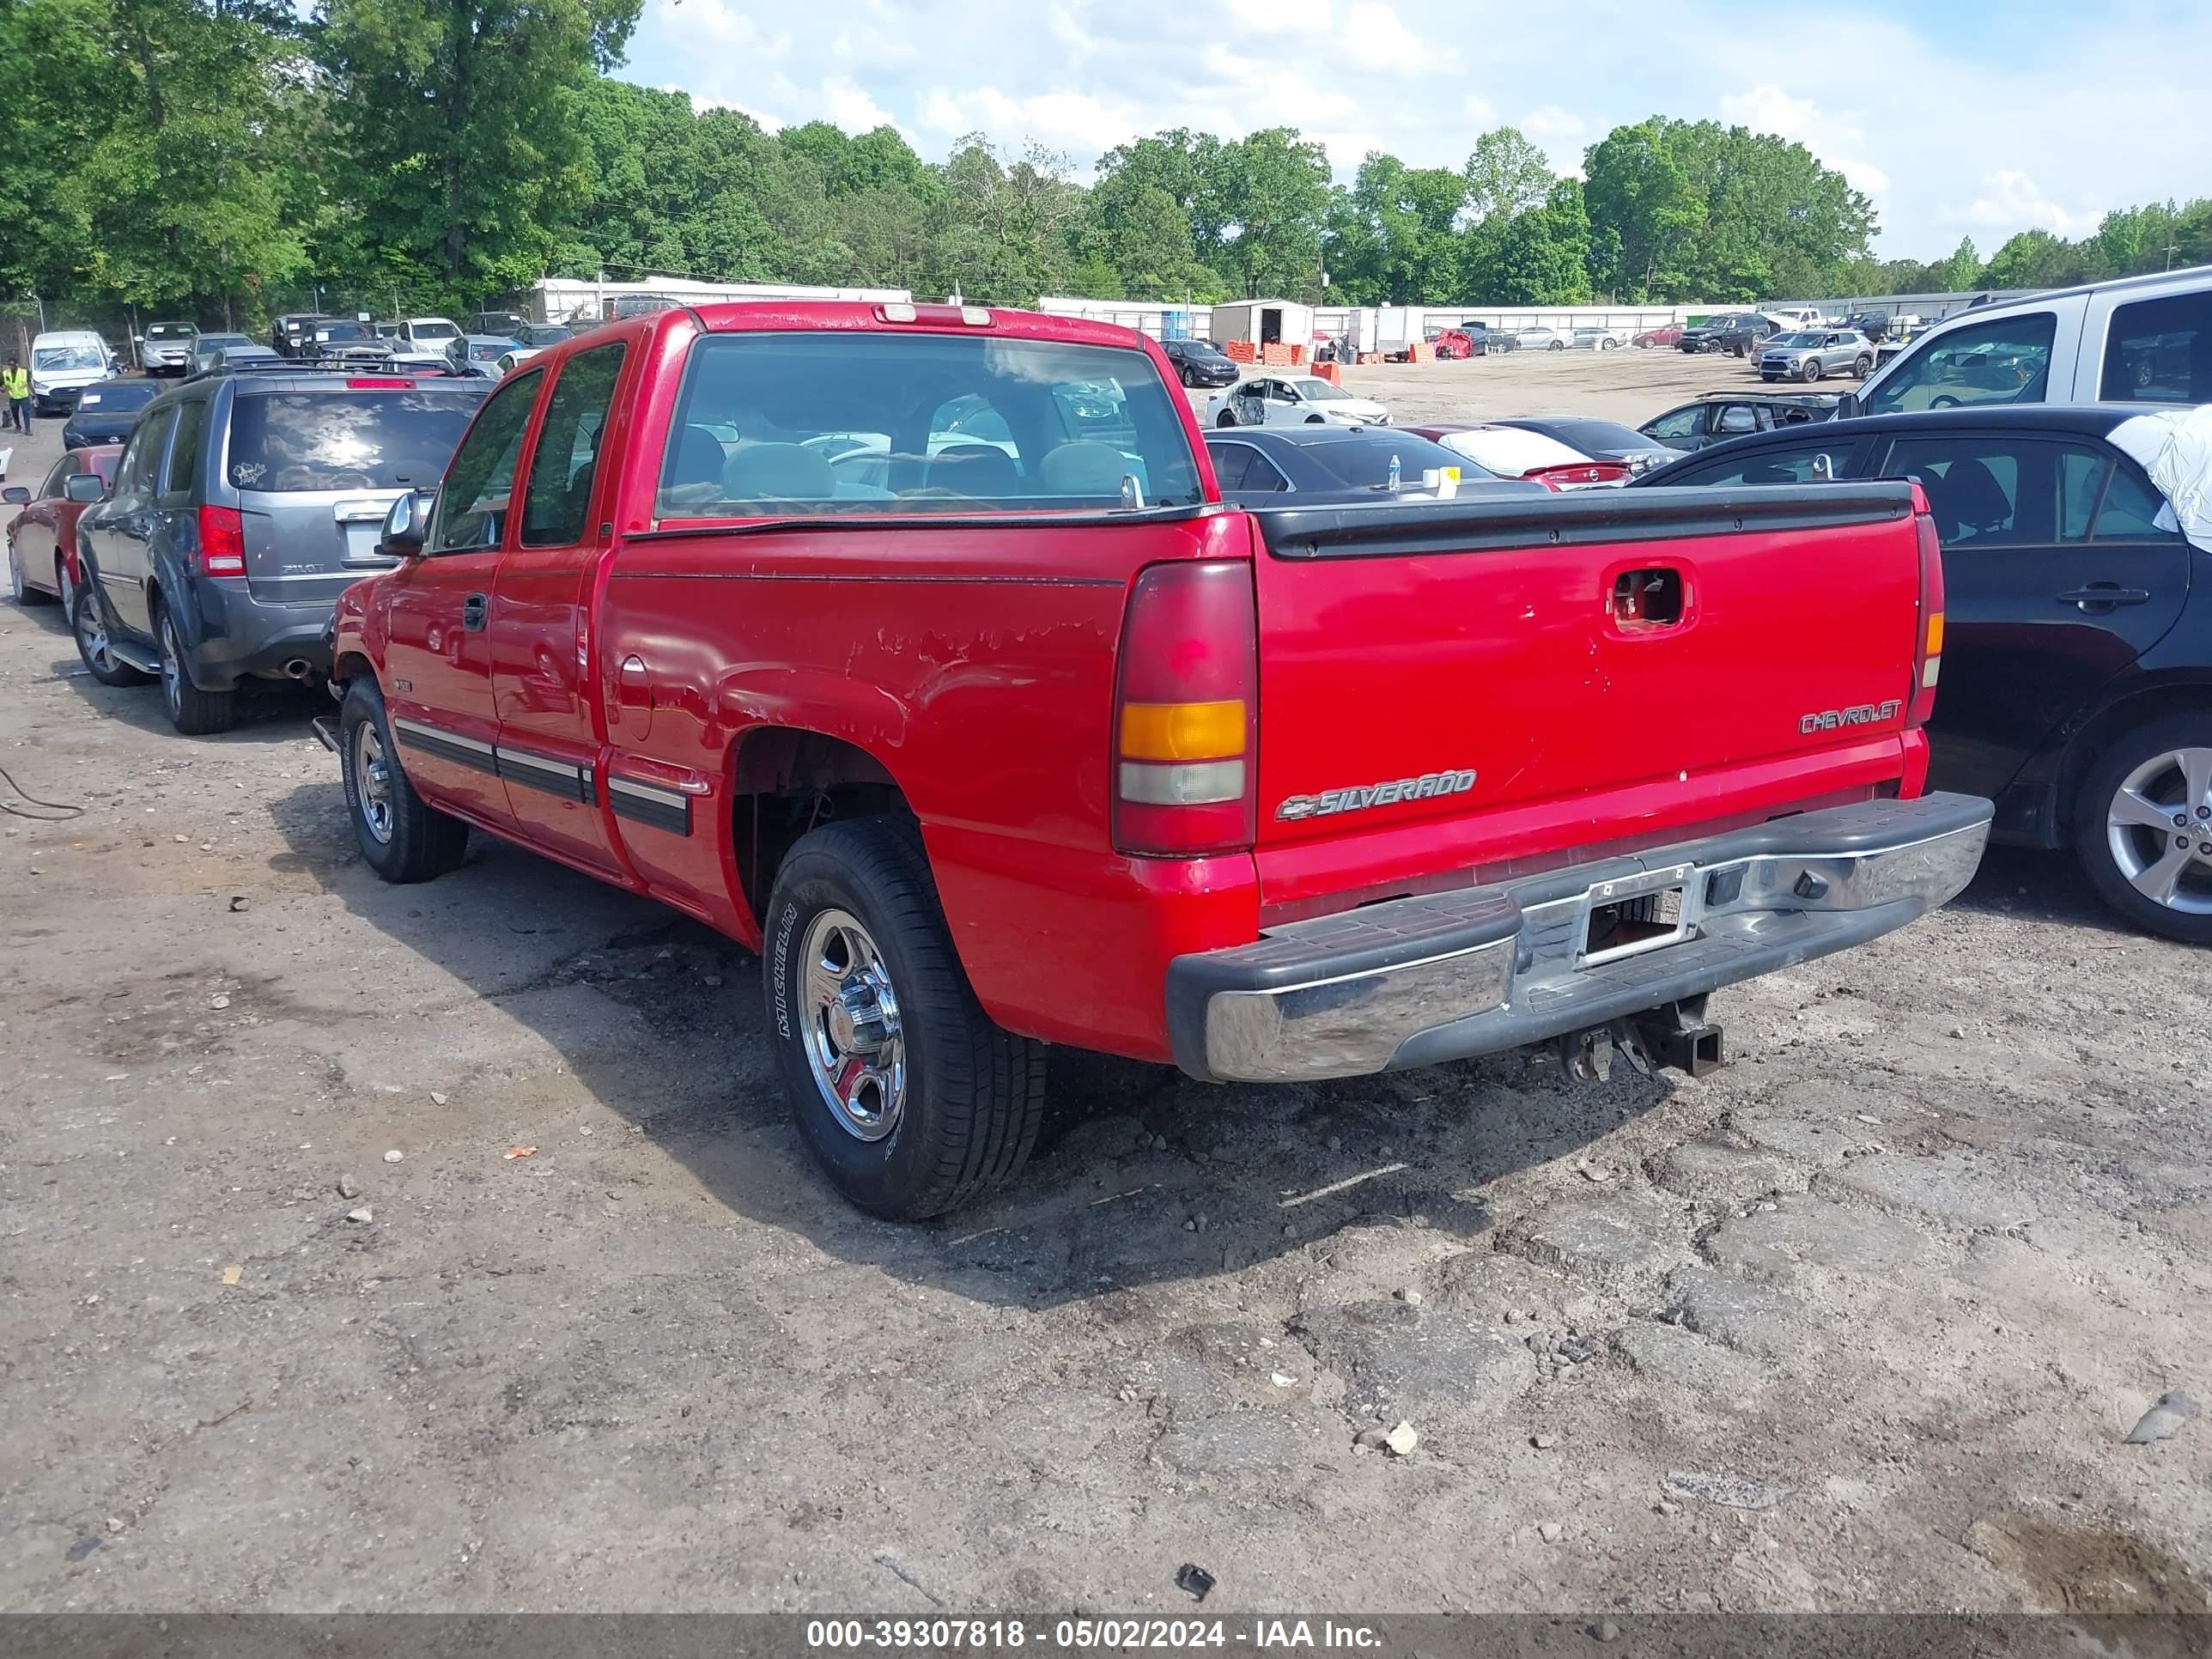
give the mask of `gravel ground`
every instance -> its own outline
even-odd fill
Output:
[[[876,1224],[836,1200],[796,1149],[765,1048],[756,962],[684,919],[496,842],[434,884],[386,888],[359,864],[305,696],[271,696],[231,735],[188,741],[167,729],[151,690],[104,690],[82,675],[55,609],[0,607],[0,762],[31,794],[84,809],[65,823],[0,818],[0,1607],[8,1609],[1181,1611],[1180,1564],[1216,1574],[1213,1610],[2205,1609],[2212,1557],[2212,1419],[2143,1446],[2123,1439],[2162,1392],[2212,1389],[2211,980],[2203,955],[2117,928],[2061,859],[1998,853],[1950,909],[1872,946],[1717,997],[1735,1063],[1714,1076],[1579,1085],[1520,1055],[1332,1086],[1217,1091],[1132,1064],[1056,1054],[1057,1115],[1026,1177],[996,1200],[924,1228]],[[1604,407],[1582,382],[1602,374],[1633,419],[1717,378],[1674,353],[1361,371],[1457,409]],[[1419,1436],[1407,1456],[1355,1443],[1405,1421]]]

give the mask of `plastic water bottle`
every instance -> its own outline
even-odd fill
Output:
[[[1389,492],[1396,494],[1401,485],[1401,462],[1399,455],[1394,452],[1389,461],[1387,477],[1387,486]]]

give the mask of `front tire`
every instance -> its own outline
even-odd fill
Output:
[[[100,683],[114,688],[144,684],[149,678],[114,654],[109,641],[107,620],[96,585],[89,581],[77,589],[71,601],[71,626],[82,661],[88,673]]]
[[[1802,366],[1800,376],[1804,382],[1810,383],[1820,380],[1824,373],[1823,366],[1817,358],[1808,358]]]
[[[802,837],[781,867],[765,913],[763,982],[770,1032],[799,1135],[838,1191],[854,1205],[886,1218],[915,1220],[942,1214],[1010,1180],[1027,1160],[1043,1116],[1044,1046],[996,1027],[981,1009],[952,946],[917,826],[905,817],[879,817],[829,824]]]
[[[236,690],[204,691],[193,684],[174,625],[165,606],[157,606],[153,618],[161,666],[161,684],[165,706],[177,732],[185,735],[215,735],[231,729],[237,720]]]
[[[364,677],[352,681],[341,710],[339,750],[345,800],[364,860],[387,884],[407,884],[431,879],[459,867],[465,857],[470,825],[428,805],[414,789],[401,764],[381,695],[374,681]]]
[[[1871,373],[1874,366],[1874,359],[1870,355],[1862,354],[1854,360],[1852,372],[1856,378],[1863,379]]]
[[[2093,887],[2112,909],[2142,929],[2186,943],[2212,945],[2212,711],[2192,711],[2159,720],[2119,737],[2085,777],[2073,807],[2075,853]]]

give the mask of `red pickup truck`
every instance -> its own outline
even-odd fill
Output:
[[[538,356],[487,398],[434,497],[402,497],[384,532],[394,567],[347,590],[332,623],[337,718],[325,720],[364,857],[388,881],[418,881],[456,867],[472,825],[672,905],[762,953],[769,1028],[802,1136],[844,1194],[887,1216],[941,1213],[1018,1170],[1037,1133],[1048,1045],[1103,1049],[1220,1081],[1340,1079],[1554,1039],[1585,1062],[1617,1041],[1694,1069],[1719,1058],[1704,999],[1715,988],[1873,939],[1952,896],[1978,866],[1989,804],[1922,792],[1942,635],[1937,543],[1909,482],[1585,495],[1247,512],[1224,506],[1194,417],[1158,346],[1114,326],[968,306],[756,303],[669,310],[606,325]]]

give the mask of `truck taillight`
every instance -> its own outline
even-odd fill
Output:
[[[1188,857],[1249,848],[1255,835],[1256,625],[1251,568],[1239,561],[1160,564],[1140,572],[1134,585],[1122,630],[1114,722],[1113,841],[1118,851],[1135,855]]]
[[[1945,592],[1940,543],[1932,516],[1923,511],[1916,517],[1922,598],[1914,660],[1914,677],[1908,701],[1906,723],[1908,729],[1924,726],[1933,714],[1939,678],[1945,628]]]
[[[200,572],[210,577],[236,576],[246,574],[242,515],[238,509],[202,505],[198,511]]]

